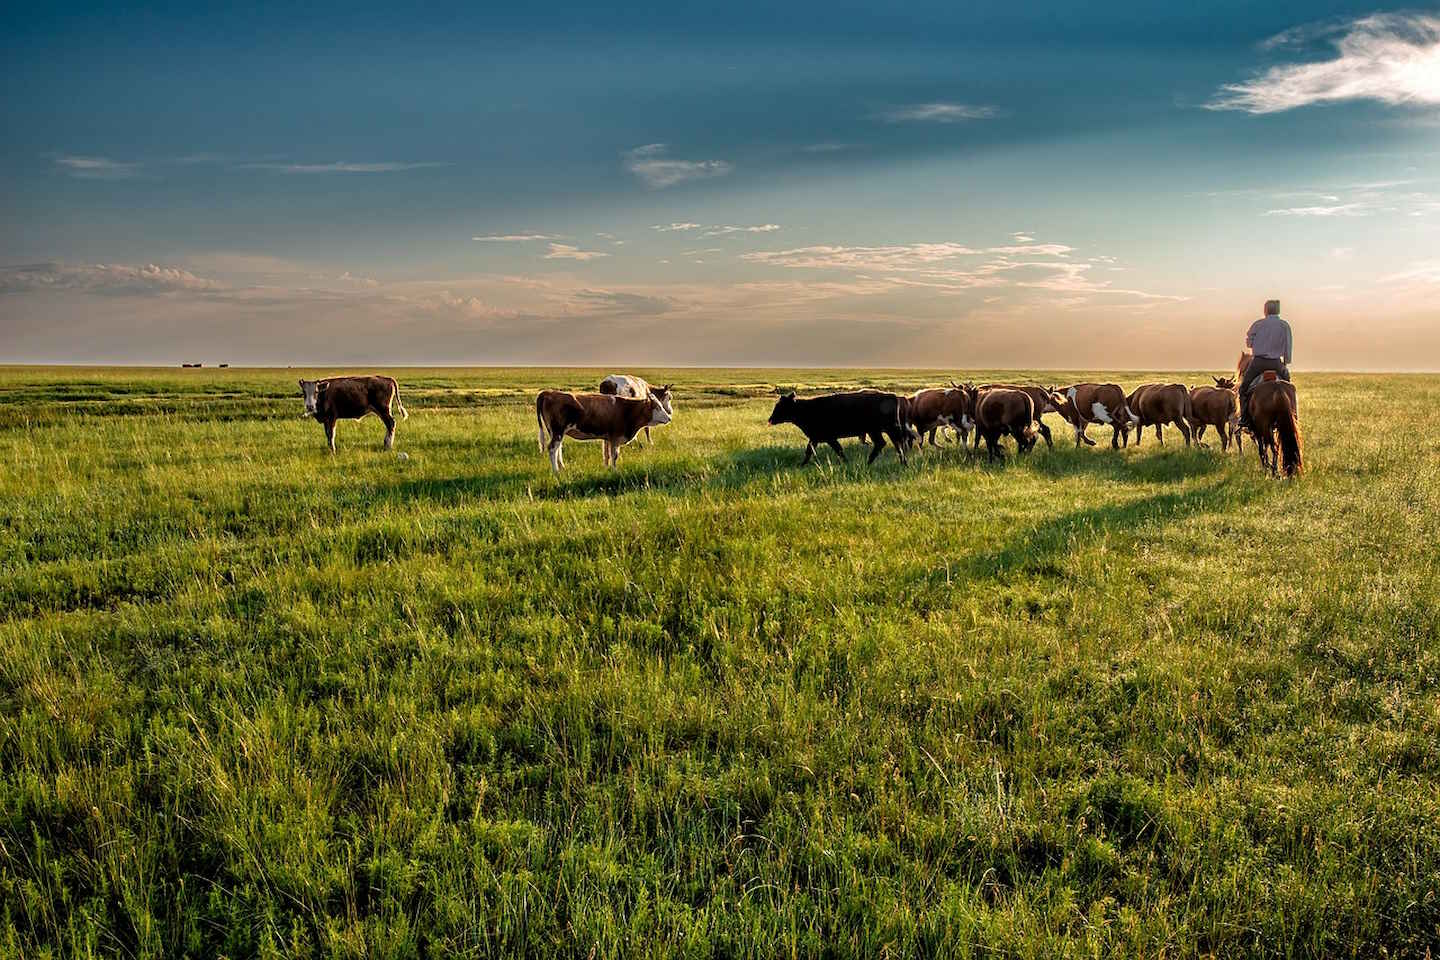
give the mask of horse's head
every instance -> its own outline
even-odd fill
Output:
[[[1243,379],[1246,370],[1253,359],[1253,354],[1248,348],[1240,354],[1237,361],[1236,370],[1236,380]]]

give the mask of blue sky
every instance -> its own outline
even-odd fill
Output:
[[[1315,368],[1440,368],[1440,12],[1335,3],[1214,4],[1191,7],[996,3],[970,4],[694,4],[383,8],[267,5],[222,14],[179,5],[13,10],[0,45],[0,221],[0,361],[213,362],[285,364],[516,363],[1204,367],[1232,364],[1240,333],[1266,297],[1279,296],[1297,331],[1297,365]]]

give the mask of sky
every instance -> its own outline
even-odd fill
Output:
[[[0,362],[358,366],[449,364],[741,365],[1229,369],[1264,300],[1278,297],[1295,331],[1297,369],[1440,370],[1440,7],[1391,8],[1335,2],[1165,4],[930,0],[892,5],[850,1],[602,4],[555,0],[543,5],[254,4],[241,11],[211,11],[194,4],[46,4],[8,11],[0,58]]]

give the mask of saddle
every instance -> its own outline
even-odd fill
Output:
[[[1271,370],[1267,370],[1262,372],[1261,380],[1265,382],[1275,382],[1279,379],[1277,371]]]

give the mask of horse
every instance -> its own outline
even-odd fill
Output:
[[[1271,378],[1267,377],[1256,383],[1249,394],[1248,407],[1251,429],[1262,465],[1274,475],[1293,477],[1301,473],[1303,464],[1296,392],[1292,383]],[[1252,358],[1251,352],[1241,353],[1237,366],[1237,381],[1241,381]]]

